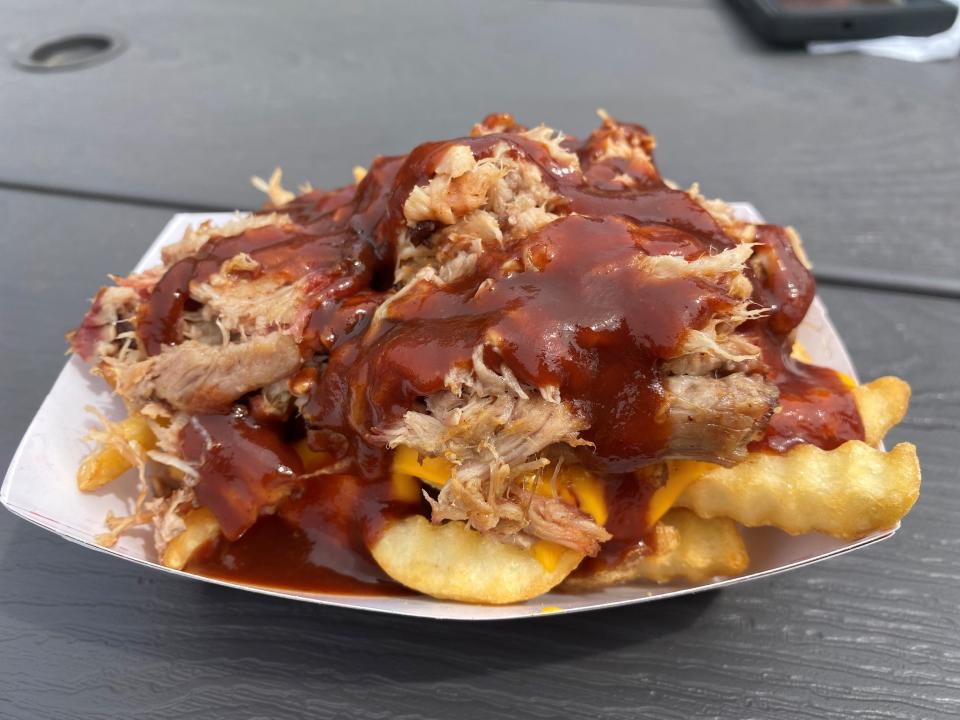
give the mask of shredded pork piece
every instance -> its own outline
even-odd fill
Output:
[[[756,233],[756,225],[738,218],[733,207],[721,199],[709,199],[702,195],[699,184],[695,183],[686,190],[687,194],[705,209],[723,229],[726,234],[743,244],[751,244],[755,241]]]
[[[118,286],[131,288],[142,294],[148,293],[162,276],[164,272],[164,267],[158,266],[142,272],[129,275],[125,277],[113,275],[108,275]]]
[[[528,524],[524,530],[531,535],[581,552],[592,557],[598,552],[601,544],[611,538],[610,533],[600,526],[588,515],[566,503],[534,494],[526,506],[527,510],[526,517]]]
[[[586,514],[555,497],[531,499],[523,490],[521,475],[535,470],[547,461],[529,460],[553,445],[564,444],[573,447],[586,443],[578,437],[585,423],[563,403],[546,401],[535,389],[525,389],[507,369],[496,373],[484,363],[482,346],[474,350],[472,372],[456,369],[446,376],[447,391],[427,398],[427,412],[407,411],[401,424],[385,432],[385,439],[391,448],[404,443],[426,455],[442,456],[455,465],[451,479],[445,483],[436,500],[431,500],[434,522],[464,520],[475,529],[507,537],[521,531],[593,555],[608,535]]]
[[[762,369],[759,354],[759,348],[743,336],[734,334],[718,339],[711,332],[691,331],[685,339],[683,350],[685,354],[663,363],[661,368],[664,373],[670,375],[687,375],[700,376],[710,374],[729,374],[735,372],[758,372]]]
[[[543,180],[540,169],[533,163],[515,157],[506,143],[497,143],[491,156],[477,161],[466,145],[455,145],[447,151],[437,168],[437,172],[427,185],[415,187],[404,204],[404,217],[410,227],[426,222],[438,223],[440,227],[421,243],[413,244],[407,231],[398,239],[396,281],[401,283],[409,282],[422,267],[432,266],[444,280],[451,281],[463,275],[470,266],[469,256],[515,244],[533,232],[559,217],[552,208],[562,200]],[[564,150],[560,144],[563,136],[543,127],[528,132],[529,136],[545,145],[557,161],[577,166],[576,156]]]
[[[213,275],[207,282],[191,284],[191,297],[203,304],[201,318],[207,322],[214,322],[228,332],[240,332],[244,334],[263,334],[275,329],[288,330],[298,338],[313,308],[310,302],[311,292],[316,288],[318,277],[308,275],[291,284],[281,277],[267,275],[253,279],[237,279],[224,272]]]
[[[553,160],[575,172],[580,170],[580,162],[576,154],[564,148],[562,144],[565,138],[563,133],[542,124],[534,128],[520,133],[520,134],[545,146]]]
[[[164,499],[157,503],[154,512],[154,543],[158,553],[162,554],[168,543],[185,530],[186,526],[181,516],[181,508],[194,506],[196,502],[195,489],[191,486],[175,490],[169,498]]]
[[[656,144],[654,137],[637,126],[619,123],[600,108],[598,112],[603,124],[590,135],[580,152],[584,173],[596,183],[631,188],[649,181],[657,182],[660,177],[651,157]]]
[[[710,280],[717,280],[726,275],[731,281],[733,276],[742,274],[752,254],[752,245],[740,244],[734,247],[713,255],[707,255],[688,261],[681,257],[670,255],[642,256],[637,259],[643,270],[660,279],[669,279],[681,277],[695,277]]]
[[[268,335],[251,338],[245,342],[215,347],[192,341],[182,343],[162,353],[131,365],[121,366],[116,370],[116,391],[139,404],[162,401],[176,409],[189,413],[223,412],[242,395],[287,377],[300,367],[301,359],[296,343],[290,336],[276,332]]]
[[[670,457],[692,459],[732,466],[746,457],[748,444],[766,424],[775,409],[778,397],[778,387],[759,376],[735,373],[722,377],[681,375],[668,377],[664,383],[668,396],[668,420],[671,430],[668,448]]]
[[[231,237],[253,229],[275,225],[284,225],[292,223],[288,215],[281,213],[269,213],[257,215],[245,214],[237,212],[228,222],[216,225],[208,221],[203,223],[197,228],[188,227],[180,241],[166,246],[160,250],[164,268],[168,268],[176,262],[196,254],[211,238],[220,237]]]
[[[118,329],[122,323],[128,322],[135,316],[140,300],[140,295],[135,288],[126,286],[103,287],[94,299],[91,307],[80,326],[67,336],[71,350],[85,360],[98,365],[103,359],[117,357],[123,345]]]

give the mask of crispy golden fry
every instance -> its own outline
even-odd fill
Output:
[[[153,449],[156,440],[145,418],[138,414],[133,414],[124,420],[116,423],[104,421],[105,429],[93,434],[100,440],[98,448],[85,458],[78,469],[77,482],[80,491],[91,492],[105,486],[136,465],[137,452]]]
[[[391,524],[371,549],[373,557],[383,570],[401,584],[436,598],[488,604],[504,604],[522,601],[547,592],[565,578],[582,560],[583,554],[564,548],[560,553],[553,568],[549,569],[535,557],[533,552],[472,530],[459,521],[433,526],[425,517],[413,516]]]
[[[909,385],[901,379],[891,376],[886,376],[852,389],[864,426],[866,443],[874,446],[881,442],[889,430],[902,420],[908,408],[911,391]]]
[[[736,524],[727,518],[703,519],[686,509],[673,509],[665,515],[656,527],[656,553],[649,555],[634,554],[628,556],[620,563],[588,577],[569,577],[562,585],[563,589],[586,590],[642,580],[664,583],[676,580],[697,583],[704,582],[714,577],[740,575],[749,566],[749,556]]]
[[[904,442],[885,453],[859,441],[850,441],[830,452],[811,445],[800,445],[783,454],[751,453],[746,461],[731,468],[715,466],[689,487],[678,500],[678,506],[690,508],[703,518],[728,517],[748,527],[772,525],[792,534],[820,532],[844,539],[854,539],[875,531],[892,527],[909,511],[919,495],[920,471],[915,446]]]
[[[207,507],[201,507],[192,510],[183,517],[186,529],[169,542],[162,555],[161,561],[164,566],[179,570],[183,568],[200,548],[217,538],[220,532],[220,526],[214,514]]]

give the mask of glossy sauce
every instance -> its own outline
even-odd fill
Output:
[[[624,126],[626,141],[646,150],[649,159],[603,158],[612,128],[603,127],[582,143],[567,137],[562,146],[579,157],[582,173],[555,159],[545,145],[520,135],[510,116],[491,116],[484,123],[505,128],[505,132],[421,145],[406,156],[377,158],[360,185],[307,193],[279,209],[290,216],[292,225],[258,229],[211,241],[194,256],[172,266],[153,290],[137,322],[138,339],[150,355],[180,340],[179,320],[189,307],[189,283],[207,279],[226,260],[243,251],[261,263],[259,271],[292,280],[309,277],[311,310],[301,341],[303,356],[328,355],[324,371],[305,373],[300,381],[313,387],[303,412],[314,446],[346,453],[349,474],[305,478],[289,443],[303,434],[303,427],[267,426],[242,414],[198,417],[181,434],[186,456],[201,463],[198,497],[216,513],[227,537],[192,571],[269,585],[335,592],[395,592],[366,552],[386,518],[426,512],[422,504],[399,504],[389,499],[389,458],[376,435],[424,396],[439,391],[450,367],[470,367],[472,348],[485,343],[485,362],[495,369],[505,365],[524,383],[555,386],[592,426],[583,435],[596,446],[582,458],[607,473],[608,529],[615,537],[580,572],[606,566],[653,537],[645,523],[647,502],[655,486],[647,471],[632,472],[661,458],[667,440],[659,362],[675,355],[687,330],[702,328],[713,313],[733,305],[721,286],[698,278],[653,279],[641,269],[644,257],[670,254],[691,260],[736,244],[695,200],[665,185],[652,162],[653,139],[641,126]],[[437,229],[433,222],[407,229],[402,206],[413,187],[428,183],[445,151],[455,144],[467,145],[478,159],[491,155],[501,143],[512,156],[533,162],[559,199],[552,211],[565,216],[526,239],[515,249],[484,253],[473,272],[441,289],[423,282],[391,306],[381,323],[370,325],[375,309],[390,294],[397,238],[406,231],[416,243]],[[815,291],[812,276],[797,257],[783,228],[761,225],[752,270],[755,301],[773,312],[741,329],[761,346],[766,376],[779,386],[783,408],[751,448],[781,452],[801,441],[827,448],[864,435],[852,395],[834,371],[802,365],[789,358],[792,331],[804,316]],[[256,520],[266,506],[277,514]]]
[[[204,281],[219,270],[223,262],[241,253],[247,254],[262,266],[257,275],[268,273],[286,282],[305,278],[309,281],[308,290],[318,304],[325,299],[347,296],[364,288],[370,280],[369,248],[346,234],[314,235],[295,225],[269,226],[249,230],[240,235],[208,242],[193,256],[183,259],[172,266],[157,284],[138,316],[137,335],[149,355],[158,354],[164,345],[171,345],[181,341],[180,320],[188,305],[190,283]]]
[[[280,428],[260,424],[241,410],[231,415],[210,415],[193,418],[181,431],[181,448],[184,458],[196,467],[199,474],[197,496],[201,504],[210,508],[219,521],[223,534],[230,540],[238,540],[256,521],[261,508],[274,505],[288,496],[304,472],[300,457],[290,444],[284,441]]]
[[[485,342],[489,365],[505,364],[521,382],[539,387],[554,386],[575,405],[591,427],[582,435],[596,445],[584,458],[608,471],[627,472],[659,456],[666,444],[667,425],[659,417],[663,393],[656,362],[674,356],[688,329],[702,327],[712,314],[734,303],[719,286],[697,278],[679,278],[650,282],[642,264],[648,239],[643,227],[619,217],[597,219],[569,216],[550,224],[525,240],[516,253],[531,269],[505,276],[498,270],[508,258],[492,253],[485,255],[474,274],[440,289],[426,280],[391,305],[388,317],[349,354],[334,354],[305,415],[315,424],[349,434],[351,429],[384,427],[399,420],[418,398],[441,391],[450,367],[470,367],[472,349]],[[676,232],[677,244],[667,248],[665,239],[656,234],[649,246],[689,255],[691,236]]]
[[[829,451],[849,440],[864,440],[863,422],[853,396],[848,386],[833,370],[804,363],[791,357],[780,349],[767,344],[763,347],[768,376],[780,389],[780,409],[772,417],[763,437],[750,445],[748,449],[784,452],[797,444],[808,443]]]
[[[813,277],[794,251],[787,231],[780,226],[761,225],[757,227],[756,246],[752,263],[754,274],[754,298],[757,303],[772,310],[770,315],[758,322],[748,324],[743,331],[761,347],[765,376],[778,386],[780,410],[773,415],[762,438],[749,445],[749,449],[783,452],[800,443],[809,443],[829,451],[847,441],[864,439],[863,423],[851,390],[836,371],[807,364],[792,358],[792,334],[802,321],[813,301],[816,289]]]
[[[653,494],[660,485],[662,465],[647,467],[632,473],[611,474],[605,477],[605,498],[609,514],[604,527],[614,537],[602,545],[597,556],[585,558],[574,572],[578,576],[588,576],[616,565],[623,558],[631,552],[651,553],[657,550],[655,530],[647,523],[648,505]]]
[[[385,575],[369,555],[367,534],[375,534],[387,517],[407,515],[422,510],[419,506],[407,507],[390,499],[387,484],[370,484],[357,477],[348,475],[330,475],[311,479],[273,515],[262,516],[241,538],[233,542],[218,541],[206,554],[188,566],[189,571],[218,578],[252,583],[269,587],[333,593],[365,595],[403,595],[414,594]]]

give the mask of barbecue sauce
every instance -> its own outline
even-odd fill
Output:
[[[604,527],[612,535],[611,539],[601,545],[599,553],[594,557],[586,557],[574,572],[578,576],[589,576],[597,572],[614,566],[630,553],[651,553],[657,550],[654,528],[647,523],[649,501],[661,482],[659,476],[663,471],[662,465],[652,465],[631,473],[610,474],[604,477],[606,503],[609,514]]]
[[[329,192],[311,191],[276,209],[291,221],[209,241],[199,252],[173,265],[153,289],[138,318],[137,339],[150,355],[182,340],[181,319],[190,309],[190,284],[207,281],[225,261],[243,252],[258,262],[257,273],[304,283],[310,312],[299,335],[303,356],[327,355],[323,372],[308,372],[311,388],[302,411],[315,446],[347,448],[348,474],[310,476],[289,445],[305,428],[262,425],[243,413],[196,418],[181,434],[185,454],[200,463],[199,499],[216,513],[226,537],[189,569],[204,574],[274,586],[331,592],[400,593],[374,564],[367,549],[388,518],[428,512],[422,503],[400,503],[389,496],[389,456],[377,434],[425,396],[443,389],[443,378],[452,367],[469,368],[474,347],[484,344],[484,362],[496,371],[507,367],[522,383],[556,387],[590,426],[582,435],[594,445],[579,451],[583,460],[605,474],[609,530],[614,537],[580,572],[611,565],[626,553],[653,543],[645,509],[656,484],[652,471],[666,444],[659,362],[675,356],[687,330],[703,328],[713,314],[734,304],[721,285],[697,277],[658,279],[644,272],[644,260],[666,254],[691,260],[736,246],[736,242],[693,197],[665,185],[652,161],[653,139],[641,126],[606,124],[583,143],[565,137],[562,148],[577,155],[582,169],[574,170],[544,144],[525,136],[510,116],[498,115],[480,125],[501,132],[421,145],[406,156],[376,158],[363,182]],[[373,323],[374,311],[390,295],[398,236],[405,231],[417,243],[437,229],[432,222],[408,229],[402,209],[412,188],[427,184],[449,147],[465,144],[479,160],[505,146],[509,155],[535,164],[558,199],[550,210],[561,217],[512,248],[484,253],[471,273],[441,288],[421,279]],[[779,387],[782,407],[750,449],[781,453],[801,441],[829,449],[864,433],[850,390],[836,372],[790,359],[792,335],[814,297],[814,282],[782,227],[759,225],[750,275],[756,303],[772,310],[740,329],[761,347],[763,373]],[[631,159],[605,157],[604,144],[618,131],[622,140],[646,152]]]
[[[816,289],[813,277],[795,252],[788,229],[766,224],[757,226],[756,245],[751,263],[753,272],[754,298],[757,304],[770,309],[769,316],[747,325],[741,330],[761,348],[764,375],[779,388],[779,411],[773,415],[762,437],[750,445],[748,449],[783,452],[800,443],[809,443],[830,451],[847,441],[864,439],[863,423],[849,384],[834,370],[804,363],[792,357],[792,334],[802,321],[814,299]]]
[[[373,560],[367,548],[370,538],[374,537],[388,518],[405,516],[422,510],[418,504],[410,506],[390,499],[388,482],[370,483],[352,475],[329,475],[310,479],[272,515],[264,515],[238,540],[231,542],[219,541],[188,567],[189,571],[213,577],[278,588],[357,595],[404,595],[413,593],[390,579]]]
[[[200,503],[210,509],[218,519],[224,536],[229,540],[237,540],[255,523],[261,508],[272,506],[287,496],[304,472],[299,454],[283,439],[280,429],[258,423],[239,407],[233,415],[210,415],[195,417],[180,431],[181,447],[184,458],[197,468],[200,480],[197,486],[197,496]]]
[[[516,252],[528,271],[504,274],[499,269],[512,258],[493,253],[481,257],[476,272],[442,287],[423,280],[390,305],[390,311],[350,354],[334,354],[305,415],[320,426],[349,434],[351,427],[383,428],[399,420],[418,398],[441,391],[450,367],[470,367],[473,348],[485,343],[490,365],[508,367],[522,384],[559,388],[560,396],[573,403],[589,427],[582,436],[594,445],[583,459],[609,472],[627,472],[658,457],[666,446],[668,425],[658,417],[664,391],[656,369],[657,363],[675,355],[689,328],[701,328],[713,314],[736,303],[720,286],[692,276],[650,281],[644,265],[646,244],[661,251],[667,245],[657,227],[649,238],[644,227],[620,217],[596,219],[570,215],[548,225],[525,240]],[[701,254],[689,235],[675,231],[676,244],[668,249],[674,254]]]

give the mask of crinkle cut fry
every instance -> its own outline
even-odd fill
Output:
[[[583,554],[564,548],[553,568],[546,569],[531,551],[468,528],[462,521],[453,521],[435,526],[422,516],[412,516],[388,525],[370,550],[378,565],[395,580],[408,587],[436,598],[486,604],[504,604],[523,601],[545,593],[562,581],[581,562]]]
[[[799,445],[782,454],[751,453],[745,462],[731,468],[714,467],[692,484],[678,500],[678,506],[689,507],[703,517],[729,517],[747,526],[773,525],[792,534],[821,532],[843,539],[853,539],[894,526],[909,511],[919,495],[920,473],[915,446],[902,443],[888,453],[875,449],[890,429],[902,420],[908,407],[910,388],[904,381],[894,377],[883,377],[852,389],[863,421],[866,442],[851,441],[834,450],[825,451],[811,445]]]
[[[702,519],[689,510],[674,508],[667,513],[656,526],[656,548],[651,554],[631,553],[614,565],[587,576],[573,576],[564,581],[562,588],[576,591],[593,589],[642,580],[660,583],[674,582],[702,583],[716,577],[728,577],[742,574],[749,565],[749,558],[745,544],[735,523],[727,518]]]
[[[696,482],[705,484],[698,490],[695,485],[687,494],[700,500],[693,507],[711,519],[703,519],[686,509],[674,508],[656,528],[659,552],[648,556],[639,555],[629,556],[616,565],[588,578],[573,577],[565,581],[564,587],[587,589],[642,579],[664,582],[674,579],[701,582],[711,576],[740,574],[747,568],[746,548],[739,554],[735,549],[737,543],[742,546],[734,521],[719,511],[709,513],[705,498],[711,489],[716,493],[716,474],[723,472],[731,476],[725,500],[732,506],[741,486],[733,480],[738,474],[718,467]],[[910,391],[909,386],[898,378],[886,377],[853,389],[864,421],[866,440],[872,444],[879,443],[889,429],[901,420],[906,410]],[[891,457],[903,460],[908,468],[902,479],[905,491],[893,501],[887,513],[874,516],[875,524],[882,525],[885,517],[894,517],[893,523],[906,513],[916,496],[916,490],[910,490],[915,463],[910,463],[911,451],[904,446]],[[753,463],[783,465],[782,456],[755,455]],[[814,448],[792,455],[793,467],[807,455],[821,453]],[[853,447],[843,452],[847,455],[863,455],[862,447]],[[795,524],[795,532],[808,532],[807,525]],[[746,516],[739,513],[726,513],[743,522]],[[846,529],[833,524],[833,533],[837,534]],[[789,523],[782,517],[777,524],[783,527]],[[739,473],[751,473],[749,465]],[[890,465],[891,456],[881,464]],[[855,496],[863,501],[865,496],[861,493]],[[767,522],[744,523],[760,525]],[[679,505],[688,501],[682,498]]]
[[[910,509],[919,495],[920,470],[915,447],[908,443],[899,444],[887,453],[859,441],[849,441],[834,450],[826,451],[811,445],[799,445],[782,454],[751,453],[747,460],[731,468],[715,467],[691,485],[678,500],[678,506],[689,508],[704,518],[728,517],[748,527],[774,526],[794,535],[817,532],[848,540],[893,527]]]
[[[907,411],[911,392],[909,385],[901,379],[891,376],[885,376],[866,384],[858,386],[852,389],[864,426],[865,442],[873,447],[881,443],[888,431],[901,422]]]

